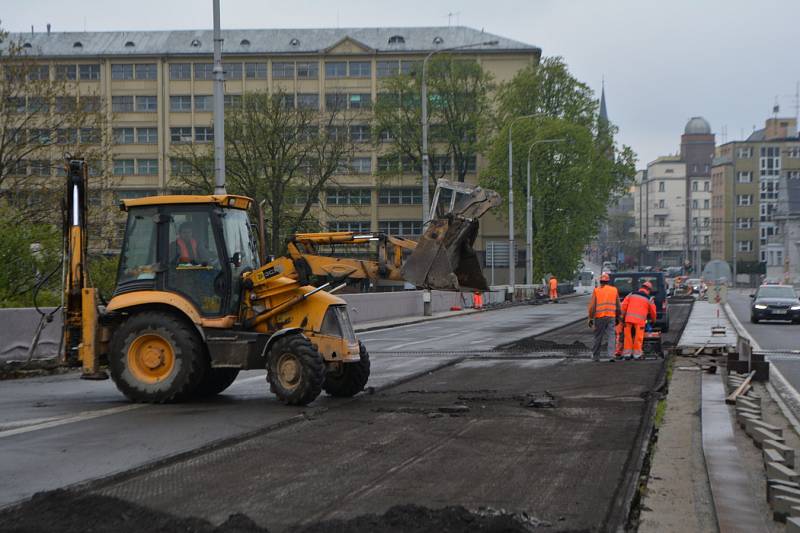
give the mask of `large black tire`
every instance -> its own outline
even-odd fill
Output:
[[[327,394],[336,397],[351,397],[363,390],[368,380],[370,373],[370,362],[369,355],[363,343],[359,342],[360,356],[360,361],[356,363],[347,363],[340,365],[338,372],[328,372],[323,387]]]
[[[222,392],[226,389],[234,382],[238,375],[240,370],[237,368],[207,368],[203,378],[194,392],[194,396],[200,398],[210,397],[218,394]]]
[[[180,401],[189,397],[203,380],[208,366],[208,357],[201,338],[191,323],[168,312],[156,311],[144,311],[128,317],[113,334],[109,356],[109,370],[115,385],[127,397],[134,402],[159,403]],[[161,347],[161,353],[171,353],[171,364],[163,364],[154,368],[148,367],[147,357],[150,365],[158,365],[158,356],[152,354],[158,352]]]
[[[325,379],[325,365],[322,356],[313,346],[309,339],[298,333],[293,333],[285,336],[275,341],[270,350],[267,362],[267,378],[270,385],[270,389],[280,401],[288,405],[305,405],[315,400],[321,392],[323,383]]]

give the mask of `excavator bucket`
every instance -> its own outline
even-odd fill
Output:
[[[464,290],[488,290],[488,284],[483,274],[476,254],[472,247],[478,233],[478,219],[490,209],[500,204],[500,197],[496,192],[478,187],[469,187],[461,183],[452,183],[447,180],[439,179],[432,204],[431,219],[415,250],[406,261],[401,270],[404,279],[420,287],[428,289],[457,291]],[[441,216],[434,218],[437,213]]]

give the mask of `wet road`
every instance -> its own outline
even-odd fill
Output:
[[[227,391],[212,401],[157,406],[127,403],[110,381],[98,382],[81,381],[73,374],[2,382],[0,389],[0,490],[0,507],[27,497],[38,491],[68,486],[117,473],[214,443],[259,432],[303,414],[309,409],[284,407],[268,392],[264,372],[244,372]],[[564,325],[585,316],[586,297],[579,297],[558,305],[521,306],[369,332],[358,335],[372,354],[372,374],[369,385],[377,387],[436,368],[460,356],[459,352],[488,350],[495,346]],[[310,409],[333,407],[342,403],[322,395]]]

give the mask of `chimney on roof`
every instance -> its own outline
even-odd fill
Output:
[[[49,23],[48,22],[46,26],[47,30],[47,34],[49,35],[51,31],[51,24]]]
[[[31,35],[33,38],[34,34],[34,25],[31,25]]]

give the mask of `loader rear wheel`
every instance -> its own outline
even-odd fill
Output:
[[[267,378],[270,384],[270,389],[278,398],[282,402],[288,405],[305,405],[311,402],[319,396],[325,377],[325,365],[321,355],[307,338],[300,334],[290,334],[275,341],[270,350],[267,363]]]
[[[210,397],[219,394],[229,387],[235,380],[239,373],[239,368],[207,368],[204,376],[194,392],[194,396],[201,398]]]
[[[109,370],[115,385],[129,399],[136,402],[159,403],[179,401],[187,398],[203,380],[207,365],[207,355],[199,335],[191,324],[169,313],[154,311],[146,311],[135,314],[123,322],[113,335],[109,357]]]
[[[323,386],[327,394],[336,397],[352,397],[363,390],[368,380],[370,373],[370,361],[368,352],[363,344],[359,341],[360,355],[360,361],[356,363],[345,363],[340,366],[338,371],[334,372],[328,372]]]

